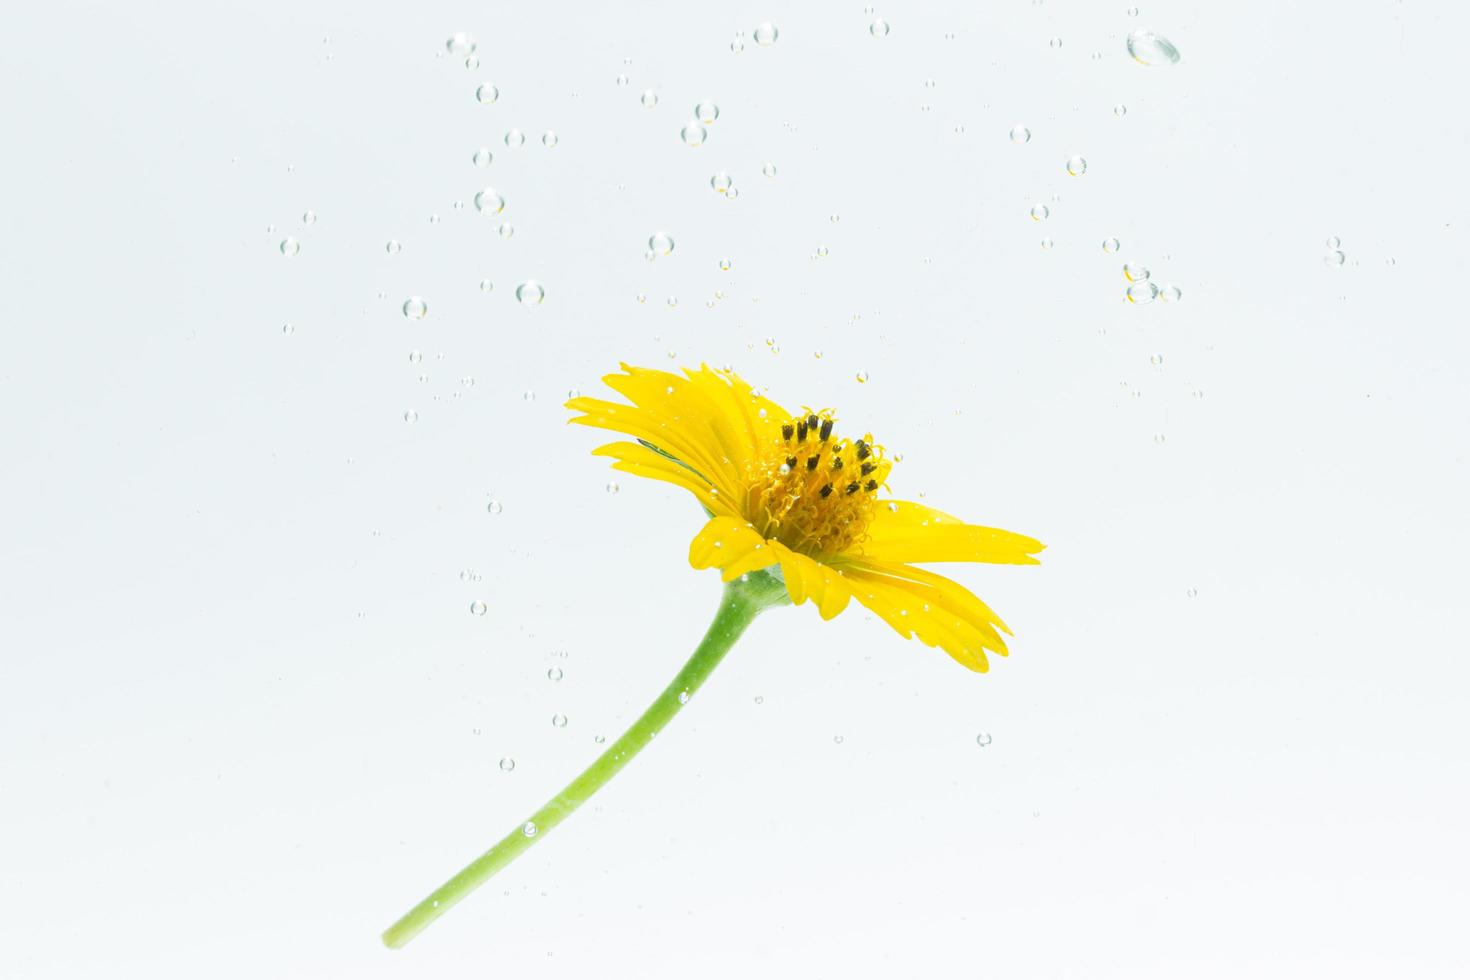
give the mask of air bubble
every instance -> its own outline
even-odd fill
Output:
[[[477,50],[477,42],[474,36],[464,32],[459,32],[451,36],[446,42],[446,48],[449,54],[457,58],[462,58],[472,54]]]
[[[762,169],[762,173],[769,178],[773,178],[777,176],[778,171],[776,165],[773,163],[766,163]]]
[[[1079,155],[1074,155],[1067,160],[1066,165],[1066,172],[1072,176],[1080,176],[1086,173],[1087,167],[1087,163],[1086,159]]]
[[[620,491],[620,484],[616,481],[609,481],[605,487],[605,491],[610,495],[617,495]]]
[[[1107,238],[1102,243],[1102,249],[1105,253],[1112,254],[1116,253],[1121,247],[1120,241],[1116,238]]]
[[[517,286],[515,293],[516,299],[523,305],[527,307],[534,307],[543,302],[545,295],[544,287],[538,282],[534,280],[528,280]]]
[[[515,760],[509,757],[503,757],[499,762],[499,768],[505,772],[510,772],[514,770],[516,765]]]
[[[427,315],[428,309],[426,302],[420,297],[416,296],[412,296],[404,302],[402,309],[403,315],[408,318],[416,320],[421,320]]]
[[[1126,299],[1131,303],[1142,305],[1152,302],[1158,296],[1158,286],[1147,280],[1133,282],[1126,290]]]
[[[675,247],[675,242],[666,232],[656,231],[648,240],[648,247],[656,256],[669,255]]]
[[[708,132],[705,126],[697,120],[691,120],[684,125],[680,132],[680,137],[685,144],[692,147],[702,146],[708,136]]]
[[[503,139],[506,146],[512,148],[519,148],[523,146],[525,141],[525,134],[517,128],[510,128],[504,135]]]
[[[993,740],[991,735],[986,732],[982,732],[976,735],[976,743],[982,748],[989,746]]]
[[[1018,144],[1025,144],[1031,139],[1031,131],[1024,125],[1017,124],[1013,126],[1009,133],[1009,137],[1012,142]]]
[[[486,82],[480,85],[476,90],[475,96],[478,102],[482,104],[494,104],[498,99],[499,95],[498,88],[491,83]]]
[[[855,378],[858,383],[867,383],[869,376],[868,372],[860,370],[856,373]]]
[[[505,202],[502,196],[492,188],[487,187],[476,193],[473,200],[476,208],[482,213],[488,215],[499,214],[504,208]]]
[[[719,118],[720,112],[718,105],[710,101],[703,101],[694,106],[694,114],[696,119],[702,123],[708,124],[712,124]]]
[[[1122,272],[1125,279],[1130,282],[1138,282],[1150,279],[1150,271],[1145,267],[1131,263],[1125,263],[1122,268]]]
[[[1173,65],[1180,61],[1180,52],[1167,38],[1149,31],[1135,31],[1128,36],[1126,44],[1129,55],[1138,63],[1147,66]]]
[[[553,666],[547,670],[548,679],[554,682],[558,682],[562,680],[564,676],[564,672],[561,668]]]
[[[554,726],[560,728],[566,727],[568,723],[568,718],[563,714],[558,713],[553,715],[551,721]]]
[[[402,248],[401,243],[396,240],[389,240],[385,246],[385,251],[389,254],[398,254]]]
[[[480,616],[485,616],[489,608],[484,601],[476,600],[470,604],[469,610],[473,615]]]
[[[874,38],[884,38],[890,33],[890,26],[887,21],[882,18],[877,18],[870,23],[869,32]]]
[[[731,177],[725,172],[721,171],[711,177],[710,182],[712,189],[719,193],[724,194],[728,192],[733,183]]]
[[[543,145],[548,149],[557,147],[560,138],[554,130],[548,130],[543,133],[542,140]]]
[[[534,821],[526,821],[522,828],[523,835],[528,838],[533,837],[536,835],[538,829]]]
[[[1332,250],[1322,257],[1325,265],[1335,268],[1343,266],[1345,262],[1345,253],[1340,250]]]
[[[293,237],[287,237],[280,242],[279,247],[281,253],[288,257],[297,255],[300,249],[300,245],[297,239]]]
[[[1032,220],[1038,222],[1046,220],[1049,216],[1050,212],[1049,208],[1045,204],[1037,203],[1030,210],[1030,216]]]
[[[770,22],[763,22],[754,29],[752,37],[760,47],[770,47],[779,39],[779,29]]]
[[[646,108],[651,109],[657,106],[659,99],[657,92],[652,88],[644,90],[640,98],[641,104]]]

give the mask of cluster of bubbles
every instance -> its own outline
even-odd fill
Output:
[[[1326,241],[1327,250],[1323,257],[1324,264],[1330,268],[1341,268],[1345,263],[1346,257],[1341,248],[1341,240],[1336,236],[1331,236]]]
[[[697,103],[693,111],[693,117],[683,125],[680,131],[680,138],[685,145],[692,147],[702,146],[708,137],[709,132],[707,126],[714,123],[720,117],[720,109],[716,103],[707,100]]]

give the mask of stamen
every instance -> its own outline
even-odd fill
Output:
[[[834,458],[832,466],[832,470],[841,470],[844,464],[842,458],[839,456]]]
[[[782,425],[781,428],[783,439],[789,441],[792,437],[794,431],[794,427],[788,423]]]
[[[829,483],[823,486],[819,492],[821,497],[825,499],[831,495],[833,491],[833,486]]]
[[[861,465],[861,473],[865,476],[871,474],[876,469],[876,465],[872,463],[866,462]]]
[[[870,479],[864,485],[864,489],[871,492],[877,489],[878,485],[877,481]]]
[[[798,458],[795,456],[791,456],[786,458],[786,465],[789,469],[793,469],[797,466]]]
[[[798,442],[802,442],[806,437],[808,429],[807,423],[803,419],[803,421],[798,422],[796,428],[797,434],[796,438]]]
[[[808,429],[815,430],[818,428],[820,420],[816,414],[810,414],[807,419]]]
[[[824,442],[829,438],[834,424],[832,419],[826,419],[821,422],[820,429],[820,439]]]
[[[815,455],[809,456],[807,462],[807,469],[810,471],[814,471],[818,465],[820,453]]]
[[[857,460],[864,460],[871,454],[871,450],[862,439],[855,441]]]
[[[857,492],[860,488],[860,484],[858,482],[854,481],[845,488],[845,492],[850,495]]]

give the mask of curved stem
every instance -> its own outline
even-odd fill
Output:
[[[389,948],[399,948],[547,834],[597,791],[645,747],[690,699],[752,621],[764,608],[789,601],[781,582],[768,573],[756,572],[725,586],[720,607],[704,637],[682,669],[630,728],[564,789],[501,840],[434,891],[382,934],[382,940]]]

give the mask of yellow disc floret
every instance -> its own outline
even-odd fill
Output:
[[[760,454],[746,463],[747,498],[745,512],[755,530],[767,539],[775,539],[795,551],[809,555],[841,553],[861,539],[871,519],[877,490],[884,485],[891,465],[870,435],[849,441],[834,435],[835,419],[829,410],[804,411],[772,427],[773,434],[761,448]]]

